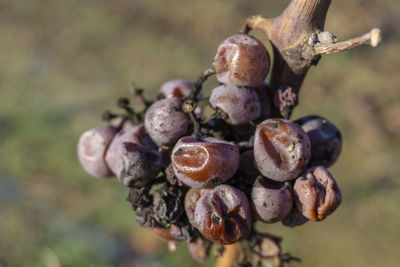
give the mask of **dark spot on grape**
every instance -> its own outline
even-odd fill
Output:
[[[177,157],[182,155],[183,153],[183,151],[180,147],[175,153],[174,151],[174,156]]]
[[[212,221],[218,224],[221,224],[221,220],[222,221],[221,217],[217,216],[219,215],[217,214],[215,213],[216,212],[212,213],[211,217]]]

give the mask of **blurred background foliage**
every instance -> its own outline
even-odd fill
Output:
[[[175,78],[193,79],[211,63],[219,43],[238,30],[247,16],[257,14],[273,17],[278,15],[289,1],[265,0],[204,0],[200,1],[178,0],[100,0],[96,1],[84,0],[0,0],[0,266],[197,266],[189,257],[185,244],[180,244],[174,254],[167,253],[166,245],[157,240],[145,229],[137,227],[134,214],[126,201],[127,191],[115,180],[96,180],[84,173],[76,158],[76,143],[82,132],[101,123],[100,116],[105,109],[116,109],[115,102],[119,97],[128,95],[131,81],[145,88],[147,97],[155,96],[160,85],[165,81]],[[364,47],[336,55],[324,56],[317,67],[312,67],[302,89],[300,103],[292,118],[310,114],[319,114],[332,120],[343,131],[344,147],[340,160],[331,170],[342,188],[344,201],[336,213],[322,223],[310,223],[295,229],[285,228],[279,224],[258,227],[284,237],[283,248],[302,258],[304,262],[290,266],[400,266],[400,176],[400,27],[400,2],[396,0],[337,0],[332,3],[325,27],[343,40],[366,32],[376,25],[382,28],[384,36],[383,44],[375,49]],[[254,32],[255,36],[268,43],[262,33]],[[215,85],[215,81],[207,83],[207,92]],[[214,266],[212,257],[205,265]]]

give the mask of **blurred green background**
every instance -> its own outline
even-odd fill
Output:
[[[115,180],[95,180],[82,170],[76,156],[76,143],[82,132],[101,123],[100,116],[105,109],[116,109],[115,102],[119,97],[128,95],[131,81],[145,88],[146,96],[155,96],[160,85],[165,81],[175,78],[193,79],[211,63],[219,43],[239,29],[247,16],[257,14],[273,17],[280,13],[289,1],[265,0],[167,0],[100,0],[96,1],[82,0],[0,0],[0,266],[199,266],[190,259],[184,243],[172,254],[167,252],[166,245],[156,240],[147,230],[137,227],[134,214],[126,201],[127,191]],[[341,40],[362,34],[377,25],[382,28],[384,36],[383,44],[377,48],[362,47],[336,55],[324,56],[317,67],[312,67],[302,89],[300,103],[292,118],[310,114],[319,114],[332,120],[343,132],[344,148],[340,159],[331,170],[342,188],[344,200],[339,209],[324,222],[307,224],[294,230],[278,225],[260,227],[283,237],[283,248],[304,260],[290,266],[400,266],[400,260],[400,45],[400,2],[396,0],[337,0],[332,3],[325,26]],[[254,32],[255,36],[268,43],[262,33]],[[214,81],[207,83],[206,92],[214,85]],[[205,264],[212,267],[215,261],[211,259]]]

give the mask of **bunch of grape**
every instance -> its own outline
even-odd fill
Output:
[[[112,124],[89,130],[81,136],[78,146],[78,155],[83,168],[90,174],[96,177],[117,176],[119,181],[130,190],[128,199],[136,213],[138,223],[152,230],[155,235],[168,241],[172,249],[178,240],[185,240],[194,259],[200,261],[204,260],[212,243],[227,245],[243,240],[252,240],[258,235],[253,226],[256,221],[270,224],[280,222],[285,226],[294,227],[310,221],[321,221],[333,212],[341,202],[341,193],[335,180],[327,169],[337,160],[341,150],[341,134],[333,123],[319,116],[309,116],[293,121],[287,120],[297,101],[297,95],[286,84],[274,93],[264,81],[271,65],[269,55],[263,44],[252,36],[241,33],[232,36],[222,42],[215,57],[214,69],[204,72],[194,84],[183,80],[173,80],[166,83],[160,88],[160,97],[155,101],[145,101],[146,107],[142,113],[135,113],[125,98],[118,103],[127,111],[125,115],[107,114]],[[209,100],[213,113],[206,117],[198,103],[208,100],[201,95],[202,83],[214,73],[221,84],[212,90]],[[259,248],[255,242],[250,248],[256,253]],[[273,117],[273,108],[281,112]]]

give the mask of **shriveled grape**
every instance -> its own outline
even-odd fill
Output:
[[[150,183],[156,178],[157,174],[161,171],[162,167],[162,159],[161,154],[157,152],[148,147],[138,144],[126,142],[122,144],[121,150],[122,164],[123,167],[121,171],[118,176],[119,181],[126,187],[140,187]]]
[[[122,156],[121,150],[123,142],[129,142],[137,144],[147,145],[150,141],[148,137],[146,137],[143,124],[142,124],[131,127],[129,127],[126,129],[121,131],[116,134],[109,147],[105,156],[105,159],[109,167],[114,175],[118,176],[122,170],[122,159],[121,154]]]
[[[294,185],[294,193],[297,210],[307,218],[314,221],[319,221],[324,219],[334,211],[335,211],[341,202],[342,196],[339,188],[334,178],[326,168],[322,166],[318,166],[309,169],[300,177],[296,181]]]

